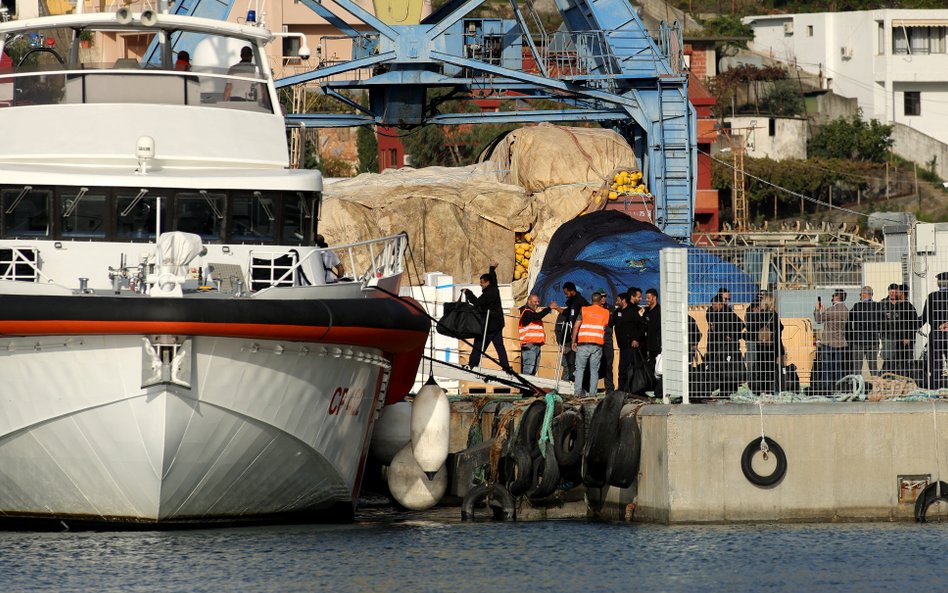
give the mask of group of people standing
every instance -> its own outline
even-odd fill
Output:
[[[948,271],[937,275],[938,290],[928,296],[921,317],[909,299],[908,285],[895,283],[889,284],[887,296],[877,302],[873,298],[873,289],[869,286],[862,286],[859,301],[850,308],[846,307],[846,292],[841,289],[834,290],[831,306],[825,309],[819,299],[814,312],[815,321],[824,324],[818,361],[829,387],[845,375],[860,373],[866,363],[870,372],[889,372],[913,379],[916,383],[929,389],[937,389],[947,386],[944,370],[945,356],[948,352]],[[926,324],[930,326],[926,363],[915,360],[915,334]]]
[[[636,372],[654,379],[655,360],[661,351],[661,322],[657,291],[651,287],[645,292],[646,305],[641,307],[642,291],[634,286],[617,295],[614,305],[610,306],[605,289],[592,292],[590,304],[578,291],[573,282],[565,282],[562,288],[566,300],[563,306],[553,302],[541,311],[538,295],[531,295],[525,306],[520,308],[519,330],[524,374],[536,374],[540,349],[546,339],[542,319],[553,310],[558,312],[555,331],[557,344],[562,347],[562,379],[574,382],[574,393],[579,396],[597,393],[599,379],[604,379],[604,389],[642,392],[653,386],[653,380],[632,382]],[[619,350],[618,382],[613,372],[615,348]]]
[[[555,301],[541,309],[539,295],[532,294],[519,310],[518,335],[521,348],[521,374],[535,376],[539,367],[541,347],[547,342],[543,319],[553,311],[558,311],[555,333],[557,343],[562,349],[562,379],[574,382],[576,395],[595,394],[601,378],[607,391],[616,389],[643,393],[653,387],[656,360],[661,351],[661,324],[658,292],[652,287],[645,292],[645,306],[640,305],[644,293],[635,286],[617,295],[613,307],[608,304],[606,290],[596,290],[591,296],[591,303],[580,294],[573,282],[565,282],[562,288],[566,300],[562,307]],[[476,297],[471,290],[464,290],[465,298],[479,310],[486,326],[483,337],[475,342],[467,366],[477,367],[487,346],[492,345],[497,355],[497,361],[503,370],[512,372],[503,340],[505,319],[494,265],[480,277],[481,295]],[[618,383],[613,375],[615,348],[619,350]]]

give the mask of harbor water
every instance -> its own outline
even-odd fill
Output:
[[[884,523],[862,524],[670,526],[572,521],[464,524],[451,517],[427,514],[365,517],[350,525],[280,526],[157,532],[0,532],[0,582],[5,593],[49,591],[142,592],[176,591],[187,592],[417,592],[486,593],[522,591],[594,592],[715,592],[925,591],[942,590],[948,582],[944,568],[948,523]]]

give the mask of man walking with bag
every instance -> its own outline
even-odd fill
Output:
[[[503,341],[503,332],[505,321],[501,300],[497,283],[496,268],[498,264],[494,263],[489,266],[489,272],[480,276],[480,283],[482,290],[481,297],[475,297],[472,291],[465,289],[465,298],[471,303],[484,315],[486,326],[486,332],[481,339],[476,339],[468,364],[471,368],[478,367],[483,352],[488,344],[492,344],[497,354],[497,358],[502,369],[512,373]]]

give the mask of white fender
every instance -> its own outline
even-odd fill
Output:
[[[411,443],[411,422],[412,404],[406,401],[402,401],[384,407],[374,427],[370,447],[371,454],[383,465],[390,465],[395,455],[407,444]]]
[[[447,458],[450,438],[450,405],[445,391],[438,386],[432,376],[414,397],[411,415],[411,441],[414,457],[420,467],[429,474],[436,471],[443,466]]]
[[[430,480],[416,461],[409,442],[396,454],[387,470],[387,481],[391,495],[400,504],[409,510],[424,510],[432,507],[439,502],[447,490],[448,481],[447,470],[443,464]]]

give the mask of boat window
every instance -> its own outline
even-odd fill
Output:
[[[206,241],[219,241],[223,239],[223,228],[226,194],[203,191],[198,192],[180,192],[176,195],[174,226],[175,230],[196,234]]]
[[[239,194],[234,196],[232,203],[232,240],[239,242],[270,242],[275,240],[275,218],[273,210],[273,197],[264,195],[259,191],[252,194]]]
[[[49,235],[49,210],[52,192],[48,190],[36,190],[29,186],[13,189],[4,189],[0,195],[0,203],[2,208],[4,237],[44,237]]]
[[[106,238],[108,211],[106,194],[96,191],[90,191],[86,188],[80,188],[78,191],[71,189],[59,196],[60,208],[62,215],[62,236],[72,238]]]
[[[302,244],[307,241],[307,228],[313,221],[307,214],[310,210],[306,200],[306,192],[288,193],[284,194],[283,207],[283,231],[282,242],[286,244]]]
[[[136,192],[118,193],[116,197],[116,208],[117,234],[119,238],[134,240],[154,240],[156,236],[156,196],[148,194],[148,190],[143,189]]]

